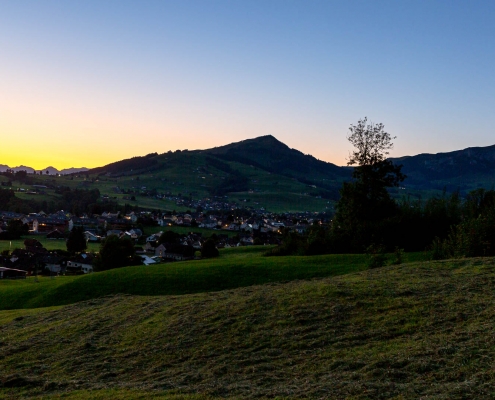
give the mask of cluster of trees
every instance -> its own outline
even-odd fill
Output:
[[[84,213],[95,214],[100,214],[104,211],[109,211],[114,212],[119,211],[126,213],[139,210],[139,206],[126,204],[121,206],[114,201],[107,201],[104,205],[99,201],[100,193],[98,189],[72,189],[68,187],[58,187],[54,192],[59,196],[52,201],[37,201],[35,198],[27,200],[16,197],[15,192],[9,188],[0,188],[0,210],[28,214],[42,210],[49,213],[58,211],[63,209],[76,215],[80,215]]]
[[[458,224],[451,227],[446,237],[436,237],[432,246],[432,254],[434,259],[441,259],[457,257],[495,256],[495,190],[489,190],[479,189],[469,193],[465,202],[462,208],[461,220]]]
[[[395,165],[386,157],[393,145],[393,138],[384,129],[383,124],[368,124],[366,118],[351,126],[348,139],[356,149],[351,155],[347,165],[354,165],[353,180],[343,184],[333,220],[330,226],[313,225],[304,236],[287,230],[283,234],[283,244],[269,253],[270,255],[303,254],[308,255],[330,253],[363,253],[378,248],[389,252],[399,249],[414,251],[431,250],[434,258],[444,258],[462,256],[472,256],[495,255],[495,191],[480,189],[470,193],[465,200],[461,199],[458,193],[430,199],[426,201],[405,199],[399,202],[393,201],[387,189],[399,185],[405,178],[401,171],[401,166]]]
[[[12,240],[19,239],[20,237],[29,233],[29,228],[27,224],[25,224],[20,220],[15,219],[11,219],[7,224],[7,230],[0,233],[0,240]]]
[[[55,191],[55,193],[61,196],[55,207],[59,210],[61,209],[69,211],[75,215],[80,215],[83,213],[91,213],[95,208],[100,206],[97,203],[100,197],[100,193],[98,189],[92,189],[88,190],[84,189],[72,189],[68,187],[58,187]]]
[[[114,234],[102,241],[99,252],[97,253],[93,262],[93,265],[96,271],[101,271],[118,268],[129,266],[142,265],[142,260],[135,252],[134,242],[130,239],[126,237],[120,238]]]

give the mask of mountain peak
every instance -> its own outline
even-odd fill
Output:
[[[241,149],[247,151],[272,150],[276,149],[285,150],[289,150],[289,147],[271,135],[265,135],[254,138],[232,143],[227,145],[221,146],[206,150],[208,152],[212,154],[222,154],[233,151],[237,151]]]

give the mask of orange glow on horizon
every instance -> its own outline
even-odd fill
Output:
[[[231,125],[208,120],[199,127],[199,122],[190,120],[187,113],[172,119],[162,115],[147,114],[139,110],[122,108],[108,109],[89,106],[90,102],[76,104],[58,99],[51,103],[43,100],[41,94],[33,93],[30,102],[26,102],[26,97],[13,94],[10,98],[0,98],[0,108],[6,112],[0,122],[0,132],[2,132],[2,142],[0,148],[0,163],[13,168],[22,165],[41,170],[51,166],[60,170],[73,167],[78,168],[94,168],[125,159],[156,152],[160,154],[168,151],[204,149],[220,146],[268,134],[272,135],[289,146],[322,160],[334,159],[333,164],[345,165],[346,151],[340,151],[336,145],[328,152],[330,146],[310,143],[296,132],[285,132],[285,137],[278,135],[279,126],[270,125],[264,126],[260,121],[247,129],[245,121]]]

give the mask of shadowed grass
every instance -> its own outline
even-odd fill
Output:
[[[28,235],[30,236],[25,236],[20,239],[10,240],[0,240],[0,252],[4,250],[25,249],[24,242],[27,239],[35,239],[39,241],[47,250],[67,250],[66,243],[65,239],[56,239],[58,240],[47,239],[45,235]],[[99,243],[88,242],[87,244],[88,246],[87,251],[93,252],[95,251],[99,251],[100,245]]]
[[[261,254],[267,249],[258,245],[246,248],[222,250],[220,257],[215,259],[123,268],[82,276],[73,277],[41,278],[37,284],[33,278],[20,281],[0,281],[0,294],[2,298],[0,309],[31,308],[67,304],[118,293],[140,295],[179,295],[192,293],[216,291],[265,283],[338,275],[365,269],[365,255],[332,255],[305,257],[265,257]]]
[[[28,397],[34,400],[54,400],[61,399],[84,400],[99,400],[103,399],[124,400],[214,400],[219,398],[216,397],[202,395],[168,394],[163,391],[149,391],[104,389],[98,390],[82,390],[72,391],[68,393],[52,393],[48,394],[42,390],[38,395],[30,391],[6,390],[2,392],[0,388],[0,399],[10,400],[18,398]]]

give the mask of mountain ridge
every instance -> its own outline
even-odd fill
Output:
[[[91,174],[113,177],[125,176],[129,177],[150,174],[164,183],[155,183],[157,190],[161,188],[171,191],[184,180],[188,191],[214,195],[225,195],[229,193],[240,193],[252,191],[271,192],[275,195],[284,195],[286,189],[275,185],[287,185],[289,179],[297,184],[290,189],[295,193],[312,193],[313,196],[331,200],[338,200],[342,182],[352,179],[353,167],[339,166],[329,162],[319,160],[296,149],[291,148],[271,135],[265,135],[207,149],[170,151],[161,154],[155,153],[121,160],[93,169],[75,168],[60,171],[48,168],[50,174],[66,174],[86,171]],[[495,186],[495,145],[483,147],[480,146],[440,153],[424,153],[416,155],[390,158],[393,162],[403,166],[402,171],[407,177],[402,186],[415,191],[459,191],[464,194],[474,189],[482,187],[489,189]],[[256,182],[260,179],[266,184],[264,190]],[[22,166],[13,170],[20,170],[30,168]],[[5,170],[6,166],[0,165],[0,171]],[[259,171],[257,176],[253,171]]]
[[[16,172],[21,171],[25,171],[28,173],[33,174],[34,172],[43,171],[45,174],[47,170],[51,174],[59,174],[64,175],[73,173],[84,172],[89,171],[89,168],[83,167],[72,167],[59,170],[53,166],[49,166],[43,169],[35,169],[31,167],[22,165],[15,167],[11,167],[4,164],[0,164],[0,172],[5,172],[10,169]]]

